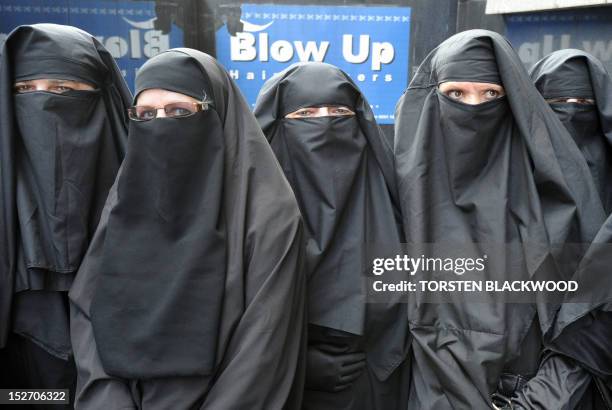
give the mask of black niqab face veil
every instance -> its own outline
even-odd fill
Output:
[[[160,118],[144,122],[131,121],[127,156],[117,183],[117,202],[110,211],[100,266],[104,273],[92,302],[92,323],[100,357],[107,373],[125,378],[149,378],[175,376],[208,375],[214,366],[216,343],[225,278],[226,252],[226,229],[222,204],[225,146],[221,121],[217,112],[212,108],[184,118]],[[136,96],[146,89],[157,88],[191,95],[201,100],[210,88],[205,71],[192,57],[179,51],[171,51],[151,59],[139,70],[136,80]]]
[[[395,154],[397,179],[404,231],[408,243],[445,243],[473,247],[475,254],[487,253],[488,246],[515,244],[507,247],[506,262],[533,274],[541,263],[549,258],[550,244],[591,240],[603,216],[602,207],[590,201],[596,189],[587,179],[588,171],[569,135],[548,108],[531,83],[518,57],[507,41],[497,34],[483,30],[471,30],[451,37],[431,52],[419,68],[408,89],[398,103],[396,110]],[[532,351],[526,346],[539,346],[536,312],[543,332],[548,330],[552,316],[548,305],[506,304],[491,292],[487,303],[432,304],[422,303],[416,295],[409,303],[409,321],[413,339],[412,352],[413,379],[410,409],[433,408],[490,408],[490,397],[503,373],[520,373],[512,367],[514,359],[533,365],[530,371],[537,371],[539,350]],[[507,96],[477,105],[468,105],[450,98],[438,91],[438,84],[449,81],[496,83],[504,87]]]
[[[553,348],[577,360],[595,374],[609,379],[612,375],[612,288],[612,276],[610,272],[610,244],[612,240],[612,204],[612,190],[610,186],[612,167],[611,149],[612,139],[612,79],[601,62],[585,51],[569,49],[554,52],[537,63],[531,70],[531,77],[544,98],[565,98],[569,97],[594,99],[595,105],[583,105],[572,103],[552,103],[551,107],[572,135],[590,169],[592,178],[598,189],[600,201],[608,216],[582,261],[576,275],[582,285],[578,293],[567,298],[567,303],[561,306],[550,336]],[[575,303],[578,298],[583,303]]]
[[[513,132],[513,120],[506,98],[504,97],[476,105],[469,105],[455,100],[436,90],[435,97],[438,101],[442,141],[449,182],[454,198],[460,201],[474,191],[474,184],[489,182],[500,176],[493,166],[502,158],[510,143],[510,138],[505,137]],[[462,45],[461,53],[457,53],[451,48],[441,48],[432,60],[432,64],[435,68],[437,85],[450,81],[501,84],[497,63],[489,39],[477,38]]]
[[[3,119],[0,129],[0,207],[0,253],[2,257],[0,268],[0,346],[4,344],[8,329],[11,300],[10,293],[31,290],[68,291],[98,222],[104,202],[115,177],[124,154],[126,131],[126,111],[131,96],[112,57],[92,36],[76,28],[49,24],[18,27],[10,34],[3,46],[0,69],[0,115]],[[93,85],[94,91],[70,91],[60,94],[39,91],[13,95],[14,82],[43,78],[79,81]],[[13,331],[27,334],[50,349],[61,349],[40,334],[42,326],[27,318],[16,317]]]
[[[322,63],[299,63],[288,68],[271,79],[264,85],[256,103],[255,114],[296,195],[308,231],[307,256],[307,272],[309,276],[309,323],[366,337],[382,338],[383,331],[402,326],[403,320],[398,306],[383,307],[367,304],[362,286],[362,256],[368,242],[399,243],[398,217],[395,199],[395,183],[393,179],[391,149],[374,120],[372,112],[364,96],[346,74],[336,67]],[[310,118],[284,118],[288,114],[300,108],[318,106],[344,106],[354,111],[355,116],[334,116]],[[384,360],[393,361],[393,355],[376,352],[369,356],[375,367],[382,369],[380,374],[389,374],[402,360],[385,367]],[[403,343],[404,339],[398,341],[384,340],[385,349],[393,350],[396,342]]]
[[[17,204],[25,262],[28,269],[41,269],[61,273],[74,273],[77,269],[92,233],[89,209],[99,216],[101,199],[95,205],[95,184],[89,183],[96,178],[98,153],[105,136],[104,111],[97,109],[100,98],[99,91],[70,91],[63,94],[55,94],[48,92],[33,92],[14,95],[14,107],[17,126],[21,138],[18,146],[17,185]],[[119,158],[115,156],[114,168],[118,170]],[[107,181],[106,188],[111,187]]]
[[[612,209],[612,190],[609,185],[612,174],[612,159],[610,149],[612,142],[612,110],[610,100],[612,93],[612,80],[602,63],[586,52],[573,49],[555,51],[537,63],[531,70],[531,76],[537,88],[545,99],[566,98],[575,98],[592,99],[596,103],[591,105],[565,102],[552,102],[550,106],[571,134],[587,162],[604,207],[609,214]]]
[[[70,292],[71,332],[80,383],[77,387],[76,402],[90,408],[112,396],[115,407],[145,405],[149,398],[175,394],[182,407],[223,408],[297,408],[301,397],[299,372],[303,362],[305,322],[305,277],[302,273],[302,222],[294,196],[250,108],[228,72],[211,56],[193,49],[181,48],[166,51],[149,60],[139,71],[136,81],[137,93],[159,88],[210,101],[210,108],[183,118],[159,118],[146,122],[131,122],[127,155],[104,209],[101,221]],[[137,382],[139,387],[126,395],[127,386]]]

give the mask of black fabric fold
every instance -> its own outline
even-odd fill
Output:
[[[401,240],[395,185],[392,173],[391,147],[376,124],[367,100],[346,74],[336,67],[321,63],[299,63],[291,66],[268,81],[262,89],[256,103],[255,114],[296,195],[308,234],[306,268],[309,279],[309,321],[313,329],[324,329],[324,334],[344,336],[328,336],[327,343],[348,343],[347,350],[365,352],[369,369],[379,381],[357,385],[355,393],[336,394],[334,398],[324,399],[307,390],[305,401],[306,408],[353,408],[367,402],[371,408],[399,408],[402,396],[398,390],[384,395],[380,393],[396,382],[390,380],[387,387],[373,387],[390,378],[399,379],[401,371],[393,372],[404,363],[409,342],[405,318],[405,305],[398,303],[368,303],[363,285],[365,272],[363,262],[367,247],[377,243],[399,244]],[[285,118],[286,114],[302,107],[343,105],[355,112],[354,116],[302,118]]]
[[[595,104],[589,105],[576,103],[558,102],[551,103],[550,106],[570,133],[587,162],[605,210],[609,214],[612,209],[612,192],[607,183],[612,176],[612,108],[610,100],[612,93],[612,81],[603,64],[585,51],[571,49],[554,52],[535,64],[530,73],[536,87],[545,99],[575,97],[573,98],[595,99]]]
[[[117,185],[118,200],[108,220],[105,245],[100,264],[105,276],[98,283],[91,310],[93,329],[102,363],[109,374],[128,379],[202,375],[210,374],[215,364],[215,354],[225,276],[227,232],[221,198],[223,190],[224,142],[220,120],[214,110],[207,110],[186,118],[168,118],[144,122],[131,122],[127,155]],[[146,66],[140,75],[147,75]]]
[[[531,77],[544,98],[574,97],[595,99],[593,105],[552,102],[551,107],[571,134],[590,170],[591,179],[597,187],[599,195],[596,201],[606,210],[607,220],[603,223],[574,276],[583,285],[577,293],[568,295],[566,303],[560,307],[554,324],[548,336],[554,349],[576,360],[597,375],[607,380],[612,380],[612,275],[609,269],[612,258],[610,244],[612,240],[612,189],[609,182],[612,175],[612,79],[602,63],[590,54],[580,50],[570,49],[554,52],[536,63],[531,70]]]
[[[159,118],[146,122],[130,122],[128,153],[106,203],[101,222],[70,293],[73,346],[81,384],[77,386],[76,403],[86,408],[107,400],[117,407],[146,402],[150,408],[165,408],[167,403],[183,408],[299,408],[303,381],[305,278],[302,274],[302,224],[294,195],[244,98],[224,68],[208,55],[192,49],[171,49],[149,60],[136,75],[137,93],[154,87],[201,97],[203,87],[212,103],[208,109],[183,118]],[[192,90],[184,81],[176,72],[188,75]],[[138,383],[138,390],[129,389]]]
[[[104,203],[124,155],[127,133],[126,110],[131,100],[131,95],[113,58],[93,36],[73,27],[47,24],[17,27],[7,38],[1,51],[0,74],[0,157],[0,255],[0,346],[4,345],[8,333],[12,331],[29,338],[52,354],[64,359],[71,356],[67,323],[67,294],[99,220]],[[76,80],[92,85],[96,90],[70,91],[60,94],[40,91],[14,95],[13,85],[16,81],[43,78]],[[49,329],[56,322],[58,329]]]
[[[434,49],[422,63],[396,108],[395,154],[397,179],[405,236],[408,243],[462,244],[480,254],[506,245],[505,264],[518,267],[533,278],[544,265],[559,269],[558,276],[571,274],[573,264],[553,249],[553,244],[591,241],[605,215],[600,203],[591,201],[597,190],[588,177],[588,170],[570,136],[535,89],[515,52],[502,36],[485,30],[470,30],[453,36]],[[416,295],[408,305],[412,344],[413,382],[411,386],[409,409],[490,408],[491,398],[503,374],[520,375],[528,379],[538,373],[540,350],[545,342],[541,335],[550,329],[557,306],[543,297],[536,303],[508,304],[493,292],[481,303],[422,304]],[[446,81],[497,83],[505,88],[506,97],[472,106],[455,101],[438,91],[437,85]]]
[[[148,62],[140,68],[135,85],[135,92],[134,103],[142,91],[155,88],[161,88],[191,96],[199,101],[212,100],[213,95],[208,76],[201,68],[195,60],[188,55],[177,53],[162,53],[154,60]],[[169,65],[173,67],[172,70],[167,70]]]
[[[606,71],[602,64],[592,56],[584,51],[573,49],[564,49],[550,54],[535,64],[530,70],[530,75],[541,94],[545,99],[570,97],[591,99],[595,97],[594,84],[603,85]]]
[[[501,80],[496,60],[493,54],[493,49],[491,43],[486,39],[474,39],[470,44],[466,44],[457,39],[457,47],[461,47],[461,53],[456,53],[452,43],[455,40],[452,38],[447,40],[449,43],[447,48],[440,49],[434,58],[432,63],[436,65],[435,78],[438,84],[450,81],[456,81],[479,82],[500,84]]]

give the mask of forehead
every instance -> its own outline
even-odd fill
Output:
[[[197,102],[197,100],[190,96],[176,92],[175,92],[157,88],[153,89],[148,89],[141,92],[138,96],[136,102],[137,105],[145,105],[156,106],[163,105],[174,102]]]

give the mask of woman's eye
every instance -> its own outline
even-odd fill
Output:
[[[296,112],[296,115],[304,117],[310,116],[312,115],[312,111],[310,110],[301,110]]]
[[[342,115],[347,115],[351,113],[351,111],[345,108],[344,108],[338,107],[340,108],[335,108],[332,112],[332,113]]]
[[[578,97],[577,102],[578,104],[587,105],[593,105],[595,104],[594,100],[591,99],[579,98]]]
[[[500,94],[499,91],[492,89],[490,89],[486,91],[486,97],[489,98],[493,99],[499,97]]]
[[[447,96],[454,99],[459,99],[463,96],[462,91],[458,90],[451,90],[447,92]]]
[[[187,109],[180,107],[172,107],[166,114],[169,116],[185,116],[193,113]]]
[[[147,120],[154,119],[156,116],[156,110],[152,109],[150,110],[144,110],[139,113],[139,117],[142,119]]]
[[[49,88],[49,91],[56,93],[62,93],[73,90],[73,88],[67,86],[59,85],[58,86],[54,86]]]
[[[22,85],[16,85],[14,88],[14,92],[18,93],[22,93],[34,91],[35,89],[35,87],[30,85],[24,85],[26,84]]]

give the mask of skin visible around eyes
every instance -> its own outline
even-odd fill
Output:
[[[311,118],[333,116],[354,116],[356,113],[349,108],[344,106],[324,106],[320,107],[304,107],[286,115],[285,118],[293,119],[306,118]]]
[[[141,92],[138,97],[136,103],[137,106],[148,106],[157,108],[157,118],[161,118],[166,117],[163,107],[169,104],[179,102],[196,103],[199,101],[188,95],[162,89],[149,89]]]
[[[595,101],[593,99],[576,97],[564,97],[560,98],[556,98],[546,99],[547,103],[551,104],[552,103],[573,103],[583,105],[595,105]]]
[[[499,98],[505,95],[505,91],[503,87],[497,84],[490,83],[470,82],[446,82],[439,85],[439,91],[450,98],[469,105],[476,105]]]
[[[14,93],[18,94],[37,91],[46,91],[60,94],[72,90],[93,90],[96,88],[92,85],[87,83],[76,81],[56,79],[36,79],[34,80],[19,81],[14,84]]]

